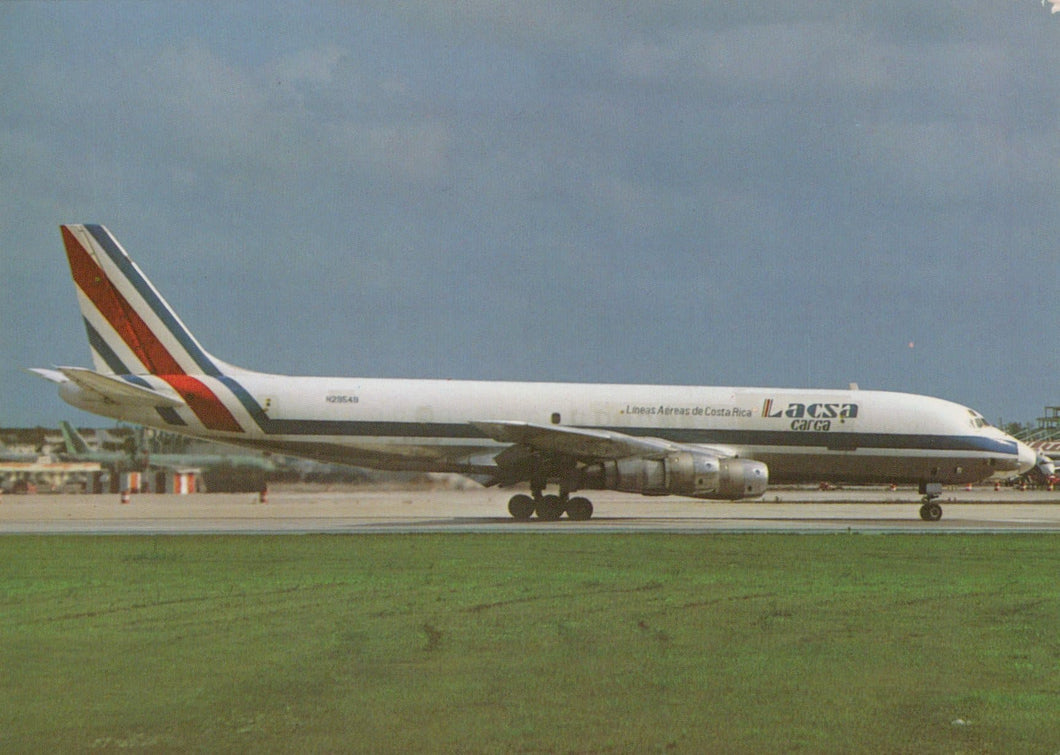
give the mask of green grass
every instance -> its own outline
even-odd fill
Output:
[[[1058,752],[1060,748],[1060,542],[1052,536],[555,535],[0,537],[0,751],[30,752],[96,750],[194,751],[731,752]]]

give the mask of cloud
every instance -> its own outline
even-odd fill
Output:
[[[167,166],[171,177],[188,186],[210,175],[239,185],[249,182],[265,187],[295,174],[307,180],[316,175],[352,170],[367,180],[425,182],[437,180],[447,166],[448,126],[430,113],[411,111],[400,102],[400,85],[380,74],[374,81],[362,72],[362,82],[343,61],[348,53],[336,44],[298,50],[254,66],[233,61],[196,40],[152,50],[116,51],[106,90],[78,74],[71,86],[67,70],[44,62],[29,75],[29,87],[37,92],[33,107],[46,115],[45,141],[79,122],[88,160],[94,156],[149,172],[160,163]],[[358,109],[349,103],[382,93],[392,104]]]
[[[304,49],[283,56],[278,60],[273,69],[278,85],[295,85],[304,83],[313,86],[326,86],[332,83],[341,62],[348,54],[344,47],[334,44],[326,44],[319,47]]]
[[[939,3],[861,4],[796,0],[783,4],[668,2],[663,4],[434,2],[284,6],[143,3],[128,5],[14,4],[0,8],[5,87],[0,94],[0,187],[10,199],[0,216],[3,262],[20,276],[3,304],[5,322],[48,323],[57,355],[26,339],[3,348],[12,365],[79,359],[85,350],[80,329],[65,326],[64,306],[77,318],[54,232],[56,221],[107,222],[167,293],[180,295],[187,318],[218,354],[270,369],[261,345],[266,330],[270,356],[296,371],[696,382],[829,380],[985,396],[1007,376],[921,370],[926,386],[904,385],[908,373],[863,353],[893,325],[942,365],[971,329],[986,344],[1013,337],[1007,323],[1050,318],[1045,276],[1019,276],[1020,296],[1012,297],[1002,269],[1041,270],[1052,265],[1060,222],[1049,210],[1060,196],[1060,82],[1046,73],[1060,64],[1054,33],[1036,4],[982,3],[970,14]],[[1038,355],[1032,375],[1055,374],[1055,355]],[[53,261],[52,269],[21,265],[14,251]],[[937,349],[918,326],[938,324]]]

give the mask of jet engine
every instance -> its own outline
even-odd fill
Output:
[[[606,489],[650,495],[678,495],[698,498],[732,500],[762,496],[768,485],[768,468],[764,463],[746,459],[719,457],[693,451],[679,451],[657,459],[634,457],[591,463],[581,470],[580,488],[589,489]]]

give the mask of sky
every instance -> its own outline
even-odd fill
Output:
[[[0,426],[112,425],[64,404],[50,385],[21,368],[92,364],[57,225],[86,222],[106,224],[211,353],[246,368],[285,374],[792,387],[859,387],[929,394],[975,407],[991,421],[1031,421],[1060,400],[1060,295],[1060,20],[1037,0],[734,3],[388,2],[358,3],[6,2],[0,10]]]

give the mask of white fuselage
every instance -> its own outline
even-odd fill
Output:
[[[494,458],[504,445],[487,437],[471,423],[500,420],[618,431],[631,436],[662,439],[766,463],[771,482],[966,483],[1020,470],[1034,454],[1027,447],[985,423],[978,414],[959,404],[920,395],[874,391],[391,379],[294,377],[237,370],[223,377],[196,376],[223,405],[232,421],[214,422],[205,413],[182,409],[165,415],[149,407],[125,407],[94,401],[75,386],[67,386],[62,395],[76,406],[97,413],[181,433],[282,453],[368,467],[490,475],[495,469]],[[163,376],[137,376],[155,390],[176,394]]]

